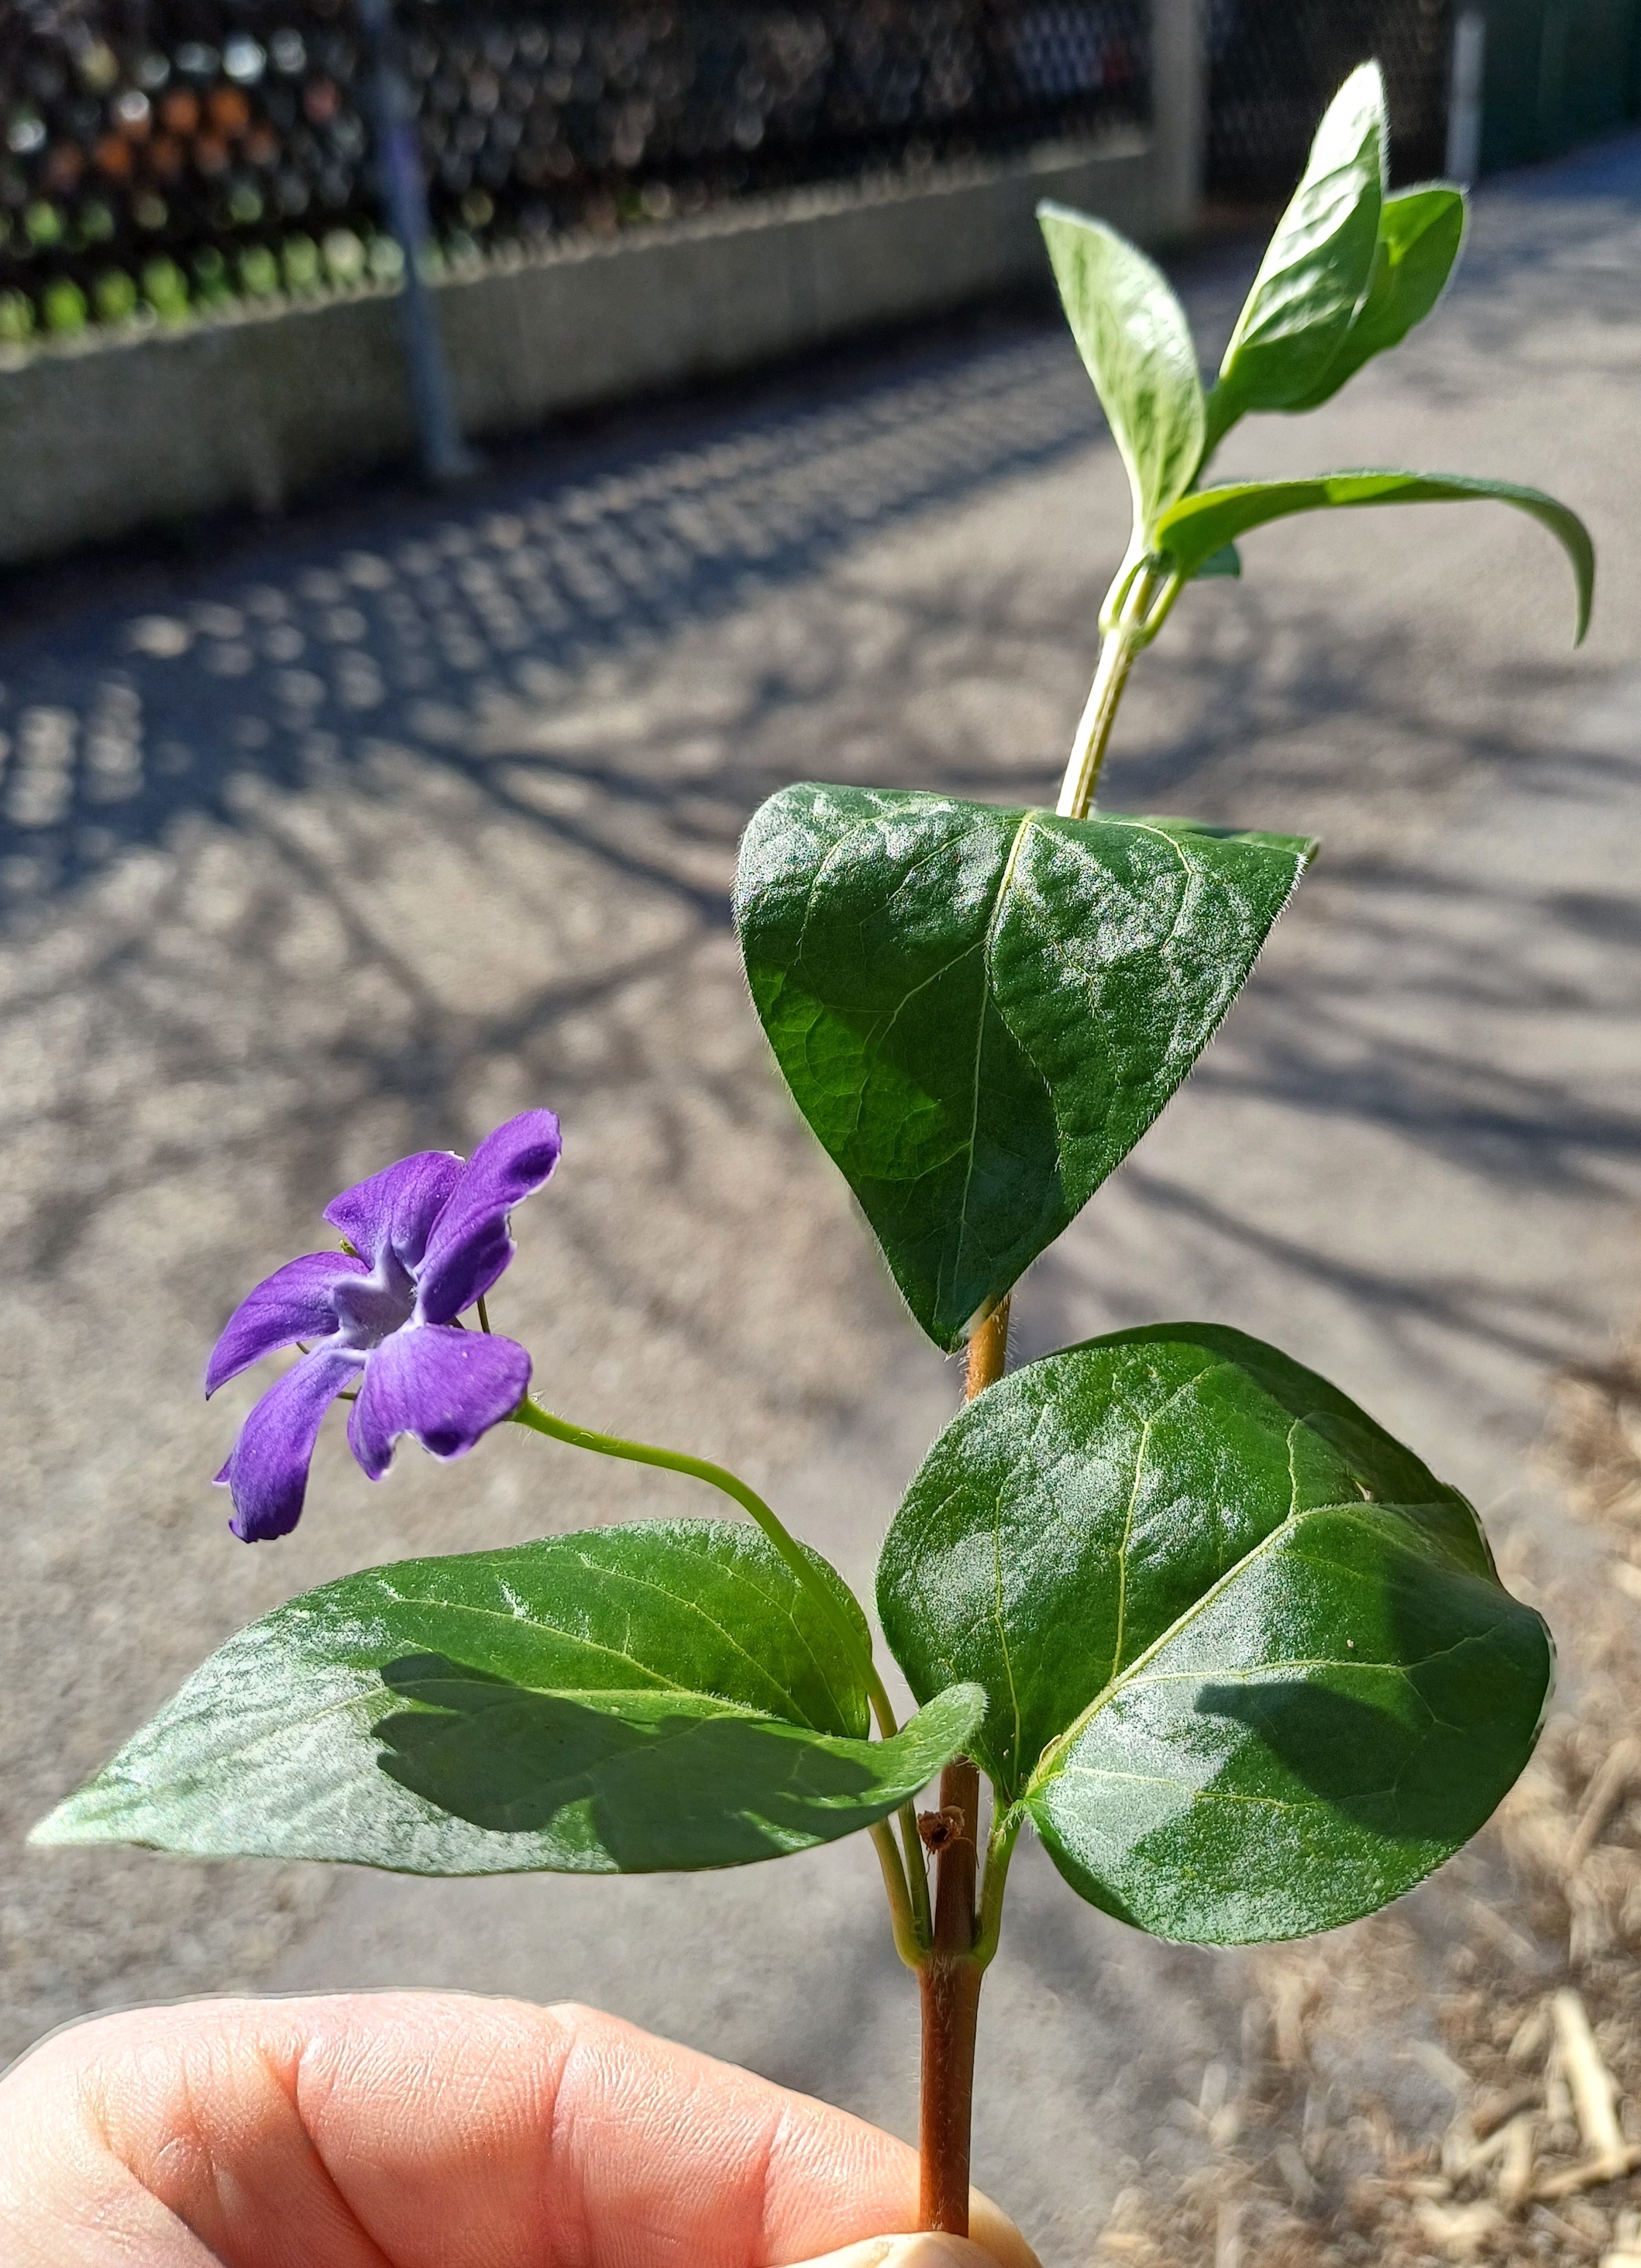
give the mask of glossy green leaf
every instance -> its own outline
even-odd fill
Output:
[[[1234,544],[1226,544],[1210,556],[1196,571],[1197,579],[1219,578],[1240,578],[1242,571],[1240,554]]]
[[[860,1671],[835,1626],[759,1533],[726,1521],[642,1522],[481,1554],[414,1561],[364,1573],[308,1593],[232,1638],[106,1769],[34,1830],[36,1843],[132,1842],[205,1856],[247,1855],[348,1861],[427,1875],[524,1871],[648,1872],[730,1866],[799,1851],[870,1826],[914,1794],[971,1738],[983,1702],[973,1688],[946,1693],[889,1742],[870,1742]],[[850,1621],[865,1631],[858,1607],[832,1570],[815,1558]]]
[[[1065,313],[1130,477],[1136,528],[1147,531],[1159,512],[1184,492],[1197,469],[1203,444],[1203,401],[1196,350],[1185,314],[1161,271],[1132,244],[1103,223],[1051,202],[1037,209]]]
[[[1326,401],[1370,358],[1394,346],[1431,312],[1443,292],[1462,245],[1466,223],[1466,198],[1460,188],[1439,184],[1406,191],[1386,200],[1381,213],[1372,270],[1365,297],[1314,387],[1304,398],[1287,406],[1296,410],[1310,410]]]
[[[990,1388],[950,1424],[914,1480],[884,1546],[877,1595],[887,1638],[917,1695],[972,1679],[988,1692],[989,1712],[971,1749],[1008,1800],[1022,1803],[1066,1877],[1089,1900],[1154,1933],[1201,1941],[1248,1941],[1321,1930],[1374,1909],[1421,1879],[1483,1823],[1530,1755],[1549,1687],[1553,1658],[1542,1621],[1502,1589],[1473,1510],[1345,1396],[1274,1349],[1222,1327],[1166,1325],[1114,1335],[1034,1362]]]
[[[1591,537],[1578,514],[1536,489],[1496,480],[1375,469],[1337,473],[1301,479],[1240,482],[1212,486],[1183,497],[1159,520],[1154,538],[1174,570],[1188,578],[1225,544],[1264,523],[1321,509],[1468,501],[1499,501],[1527,512],[1550,531],[1563,545],[1573,570],[1576,586],[1576,643],[1581,642],[1587,628],[1593,590],[1594,556]]]
[[[1247,411],[1290,408],[1310,394],[1339,347],[1370,284],[1383,197],[1387,133],[1382,79],[1377,63],[1366,63],[1351,74],[1331,103],[1318,129],[1301,181],[1270,240],[1226,350],[1208,413],[1216,440],[1235,416]]]
[[[1314,846],[1299,838],[1229,832],[1171,820],[1073,819],[930,794],[804,784],[782,791],[755,814],[742,846],[735,907],[750,988],[778,1061],[803,1114],[851,1185],[915,1317],[940,1347],[959,1346],[1133,1146],[1191,1068],[1238,992]]]

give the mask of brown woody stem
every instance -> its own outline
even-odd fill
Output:
[[[968,2236],[973,2080],[982,1967],[975,1958],[979,1777],[975,1765],[961,1757],[943,1771],[940,1786],[940,1816],[946,1832],[937,1854],[933,1948],[920,1968],[922,2019],[921,2173],[920,2227],[928,2230]]]
[[[922,2021],[922,2087],[920,2112],[921,2227],[927,2230],[968,2236],[973,2085],[980,1993],[985,1962],[976,1956],[979,1813],[979,1771],[961,1756],[944,1769],[940,1786],[931,1950],[919,1966]],[[1006,1297],[970,1336],[964,1398],[972,1399],[1004,1376],[1006,1366],[1010,1303]]]

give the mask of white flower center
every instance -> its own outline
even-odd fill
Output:
[[[416,1306],[416,1286],[409,1273],[389,1249],[369,1276],[350,1278],[338,1285],[331,1297],[338,1322],[337,1341],[342,1351],[369,1352],[411,1320]]]

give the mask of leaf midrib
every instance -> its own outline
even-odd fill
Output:
[[[960,1281],[963,1255],[968,1240],[969,1201],[975,1180],[981,1101],[981,1073],[988,1018],[994,1011],[995,993],[993,952],[997,932],[1020,853],[1036,814],[1029,808],[1020,814],[999,879],[982,944],[982,987],[975,1042],[968,1130],[964,1149],[967,1160],[958,1209],[954,1248],[957,1274]],[[995,1012],[1008,1028],[999,1006]]]

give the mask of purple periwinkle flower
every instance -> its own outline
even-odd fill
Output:
[[[269,1352],[300,1343],[310,1350],[254,1406],[217,1481],[232,1491],[232,1531],[245,1541],[271,1540],[292,1529],[303,1508],[310,1463],[324,1413],[340,1393],[354,1388],[347,1436],[355,1458],[372,1480],[384,1476],[399,1436],[408,1433],[443,1460],[462,1455],[521,1403],[532,1376],[530,1355],[513,1340],[461,1327],[456,1319],[476,1304],[505,1270],[516,1250],[509,1231],[510,1209],[548,1181],[562,1152],[559,1122],[550,1110],[517,1116],[487,1137],[466,1162],[452,1152],[424,1152],[402,1160],[337,1197],[324,1212],[349,1248],[294,1259],[261,1284],[237,1308],[216,1345],[205,1377],[207,1396]]]

